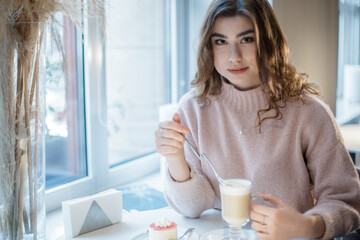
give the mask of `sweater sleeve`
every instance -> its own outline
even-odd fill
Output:
[[[192,151],[185,141],[184,149],[186,161],[188,162],[190,169],[190,179],[184,182],[178,182],[174,181],[169,172],[167,165],[165,163],[164,175],[164,191],[166,200],[172,208],[181,214],[188,217],[195,218],[199,217],[202,212],[215,206],[215,193],[206,175],[203,174],[200,161]],[[185,136],[196,149],[194,150],[198,151],[194,139],[195,139],[197,126],[195,113],[188,109],[186,104],[180,104],[180,107],[178,111],[181,120],[181,124],[189,128],[192,133]]]
[[[316,202],[315,207],[307,211],[305,214],[319,215],[325,220],[326,230],[322,239],[329,239],[335,237],[342,236],[358,228],[360,221],[360,181],[350,155],[345,147],[336,121],[330,110],[321,103],[312,111],[317,113],[309,117],[310,121],[306,124],[303,136],[303,140],[306,160],[309,171],[314,188],[313,191]]]

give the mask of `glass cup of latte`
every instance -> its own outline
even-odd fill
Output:
[[[260,195],[251,194],[252,183],[250,180],[242,179],[227,179],[219,183],[220,187],[221,197],[222,218],[229,227],[229,231],[223,239],[230,240],[241,240],[246,238],[241,228],[250,221],[249,215],[251,208],[251,203],[256,202],[263,205],[264,201]]]

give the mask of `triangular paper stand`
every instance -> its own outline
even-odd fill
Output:
[[[93,201],[82,226],[79,234],[87,233],[88,232],[105,227],[111,225],[112,225],[111,221],[101,208],[97,203],[96,201]]]

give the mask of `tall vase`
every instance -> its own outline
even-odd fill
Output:
[[[0,38],[0,82],[1,86],[0,99],[0,239],[6,240],[25,239],[45,239],[45,166],[44,125],[45,73],[45,58],[44,23],[36,23],[32,22],[22,23],[13,22],[6,25],[6,31]]]

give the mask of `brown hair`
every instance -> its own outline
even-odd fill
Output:
[[[306,74],[297,72],[294,66],[289,63],[289,49],[285,38],[271,6],[267,0],[214,0],[209,7],[201,29],[200,42],[197,61],[198,69],[194,79],[191,83],[192,87],[196,89],[196,96],[197,100],[200,104],[204,104],[208,95],[218,95],[221,91],[222,82],[220,74],[215,70],[210,36],[211,36],[215,22],[218,17],[232,17],[238,15],[242,15],[248,17],[253,23],[255,32],[257,49],[257,62],[259,69],[259,74],[263,89],[269,96],[268,108],[258,110],[258,125],[261,132],[261,125],[264,120],[271,119],[281,119],[282,115],[279,109],[286,106],[286,101],[298,101],[304,99],[304,90],[313,94],[319,95],[317,86],[313,83],[308,83]],[[275,115],[261,118],[263,114],[273,109],[275,110]]]

